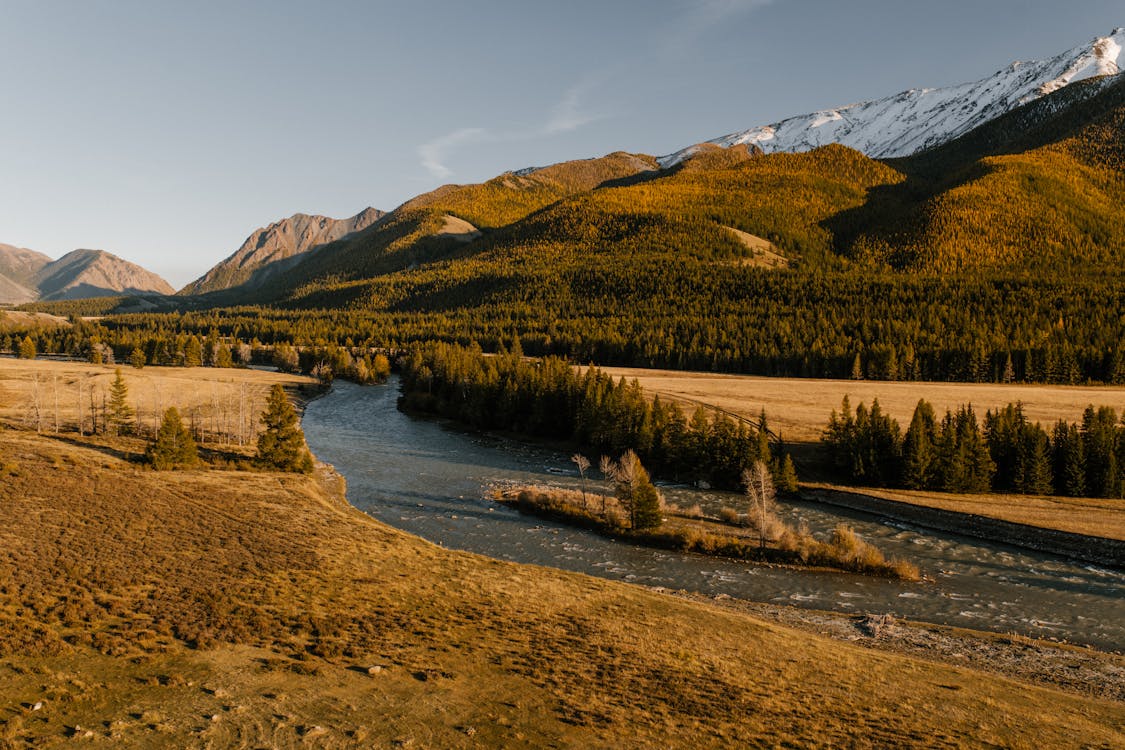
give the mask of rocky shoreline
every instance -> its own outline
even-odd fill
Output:
[[[998,634],[897,619],[887,615],[837,613],[735,599],[725,595],[712,596],[657,588],[665,593],[696,601],[708,601],[721,607],[747,613],[759,618],[867,648],[919,657],[1103,699],[1125,702],[1125,656],[1085,647],[1048,642],[1014,634]]]

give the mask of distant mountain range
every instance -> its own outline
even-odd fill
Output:
[[[733,262],[769,268],[796,266],[835,268],[853,262],[906,270],[947,272],[975,268],[1118,268],[1125,243],[1125,196],[1119,179],[1125,165],[1125,76],[1118,75],[1125,29],[1119,29],[1043,62],[1018,62],[981,81],[938,89],[913,89],[891,97],[823,111],[731,134],[663,157],[624,153],[510,172],[478,185],[447,185],[411,199],[388,214],[371,208],[345,219],[298,214],[253,232],[235,252],[165,304],[195,306],[267,302],[305,306],[359,305],[377,308],[443,309],[476,302],[496,289],[537,283],[580,258],[690,256],[714,263],[718,275]],[[163,281],[127,263],[133,274],[108,272],[115,256],[80,250],[52,263],[39,253],[0,245],[0,300],[58,299],[136,291],[171,293]]]
[[[141,267],[102,250],[77,249],[54,261],[47,256],[31,250],[0,244],[0,304],[16,304],[37,301],[54,301],[119,295],[172,294],[174,290],[165,280]]]
[[[317,215],[297,214],[254,231],[233,254],[212,268],[203,276],[184,287],[179,294],[195,295],[235,288],[256,289],[268,280],[299,263],[308,253],[367,228],[383,216],[384,212],[369,207],[347,219],[336,219]]]
[[[911,89],[885,98],[820,111],[733,133],[708,141],[718,146],[752,145],[766,152],[799,152],[834,143],[848,146],[874,158],[903,157],[943,144],[1014,109],[1083,79],[1120,73],[1119,60],[1125,41],[1125,28],[1118,28],[1105,37],[1100,37],[1044,61],[1016,62],[982,80],[948,87]],[[691,146],[659,159],[663,167],[673,166],[691,154],[696,147]]]

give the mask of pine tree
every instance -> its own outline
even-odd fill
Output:
[[[258,460],[267,467],[283,471],[305,473],[311,472],[313,467],[312,457],[305,446],[305,439],[296,413],[280,384],[275,384],[270,392],[266,408],[261,417],[261,421],[265,429],[258,439]]]
[[[909,489],[929,489],[934,486],[937,467],[937,428],[935,414],[932,406],[924,400],[919,400],[903,442],[902,474],[903,484]]]
[[[663,521],[661,498],[639,458],[633,451],[629,450],[618,460],[615,475],[617,499],[629,514],[632,529],[636,531],[660,527]]]
[[[781,466],[777,482],[777,487],[780,492],[787,496],[793,496],[797,494],[799,488],[798,479],[794,464],[789,453],[785,453]]]
[[[198,461],[198,452],[194,441],[190,433],[183,423],[178,410],[171,406],[165,413],[155,441],[146,452],[146,461],[156,470],[168,470],[195,465]]]
[[[197,337],[191,336],[187,341],[185,345],[183,363],[184,367],[200,367],[203,363],[203,352],[201,343]]]
[[[35,359],[38,354],[36,344],[29,333],[20,342],[18,349],[18,358],[23,359]]]
[[[122,375],[121,368],[116,368],[115,373],[115,378],[110,388],[110,398],[107,409],[107,424],[111,432],[116,435],[127,434],[133,429],[135,411],[128,403],[128,387]]]
[[[138,347],[133,349],[130,358],[130,364],[137,369],[142,369],[146,363],[146,356],[143,350]]]
[[[1076,426],[1060,420],[1054,430],[1052,442],[1052,464],[1053,484],[1055,495],[1077,497],[1085,495],[1085,461],[1081,434]]]

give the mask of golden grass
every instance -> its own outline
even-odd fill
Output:
[[[629,527],[627,514],[616,498],[582,491],[537,485],[493,487],[487,494],[491,499],[540,516],[554,518],[635,544],[736,559],[785,564],[798,567],[825,568],[910,581],[920,581],[919,569],[908,561],[885,558],[881,551],[864,541],[848,526],[840,524],[826,540],[818,540],[811,534],[786,525],[770,512],[761,535],[752,518],[745,518],[732,508],[722,507],[718,518],[707,518],[691,509],[685,512],[674,506],[664,505],[664,523],[657,528],[634,530]]]
[[[387,527],[343,503],[333,477],[209,471],[153,472],[123,461],[110,446],[5,429],[0,445],[9,473],[0,484],[0,676],[0,745],[85,738],[95,746],[245,746],[584,747],[777,746],[1016,747],[1121,746],[1125,720],[1119,704],[1029,685],[968,669],[868,650],[755,619],[743,613],[586,576],[452,552]]]
[[[958,494],[935,492],[863,488],[862,493],[866,495],[933,508],[999,519],[1011,522],[1093,536],[1125,540],[1125,502],[1113,499],[1080,498],[991,494]],[[811,485],[834,489],[849,489],[830,485]]]
[[[755,418],[765,409],[772,428],[789,441],[818,441],[833,409],[838,410],[844,396],[848,396],[853,406],[878,398],[884,411],[898,420],[904,429],[909,423],[918,400],[924,398],[932,404],[939,415],[970,402],[979,416],[1013,402],[1023,402],[1026,416],[1049,427],[1059,418],[1078,422],[1086,405],[1111,406],[1120,412],[1125,409],[1125,386],[1064,386],[944,383],[940,382],[895,382],[756,377],[709,373],[608,367],[602,369],[615,377],[636,378],[647,392],[678,400],[686,405],[703,403],[741,416]]]
[[[931,383],[789,379],[611,367],[604,369],[615,377],[636,378],[647,393],[673,399],[690,409],[702,403],[745,418],[756,418],[764,408],[771,427],[789,443],[818,442],[831,413],[847,395],[853,406],[878,398],[884,411],[898,420],[905,430],[921,397],[933,404],[938,414],[971,402],[978,415],[1019,401],[1030,420],[1042,422],[1048,429],[1059,419],[1079,422],[1086,405],[1109,406],[1125,412],[1125,387]],[[862,489],[865,494],[923,506],[990,517],[1011,522],[1081,534],[1125,539],[1125,504],[1115,500],[991,494],[961,495],[947,493]]]
[[[0,358],[0,422],[32,429],[39,425],[44,432],[55,432],[57,410],[59,432],[76,432],[80,409],[85,431],[91,428],[91,395],[98,410],[115,377],[115,369],[120,368],[129,390],[129,403],[136,410],[139,433],[153,435],[165,410],[173,406],[179,409],[186,423],[194,427],[199,438],[227,443],[252,443],[271,384],[281,382],[299,402],[302,392],[311,393],[317,382],[309,377],[248,369],[149,367],[137,369],[127,364],[100,365],[78,362]],[[34,407],[36,389],[38,390],[39,417]]]

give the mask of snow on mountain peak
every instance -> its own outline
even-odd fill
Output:
[[[911,89],[883,99],[867,101],[790,118],[771,124],[733,133],[708,142],[724,147],[751,143],[766,152],[801,152],[833,143],[840,143],[877,158],[906,156],[951,140],[1015,108],[1083,79],[1120,73],[1125,42],[1125,28],[1117,28],[1108,36],[1100,37],[1047,60],[1014,62],[988,78],[948,87]],[[658,159],[662,167],[670,167],[691,156],[696,147],[689,147]]]

